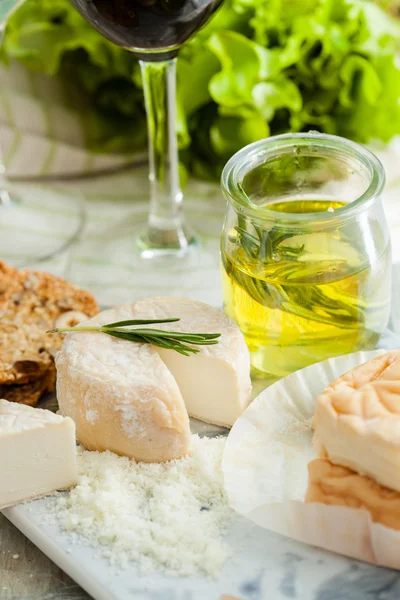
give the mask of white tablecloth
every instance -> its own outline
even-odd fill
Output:
[[[66,238],[65,229],[70,219],[75,218],[76,208],[70,203],[75,200],[85,207],[86,221],[80,242],[62,254],[37,266],[62,275],[93,292],[104,307],[156,294],[182,295],[183,288],[188,296],[199,299],[214,305],[221,305],[222,301],[219,268],[219,240],[225,207],[225,203],[219,185],[195,180],[190,180],[185,190],[184,208],[188,219],[193,225],[200,236],[204,251],[201,262],[194,263],[188,275],[178,260],[175,268],[161,271],[156,281],[146,261],[138,260],[133,232],[145,226],[148,208],[148,183],[146,167],[135,167],[124,171],[103,176],[65,181],[40,181],[36,183],[10,183],[10,189],[22,198],[28,196],[36,202],[28,223],[12,223],[0,218],[0,235],[10,236],[9,253],[0,258],[12,261],[16,254],[20,259],[24,254],[24,247],[15,248],[15,235],[22,230],[24,234],[23,238],[30,241],[34,238],[38,246],[45,244],[49,234],[61,241]],[[388,182],[384,196],[384,204],[392,236],[393,260],[400,263],[400,142],[392,148],[379,153],[388,174]],[[104,243],[112,241],[110,252],[104,256]],[[394,310],[400,319],[400,301],[395,303]],[[48,232],[47,218],[56,223]]]
[[[135,241],[138,231],[145,228],[148,209],[148,191],[147,168],[141,167],[100,177],[61,182],[11,183],[8,188],[20,198],[28,197],[34,201],[34,208],[28,215],[25,223],[15,223],[10,219],[0,218],[0,235],[9,237],[8,251],[0,258],[13,262],[14,258],[23,262],[24,247],[16,247],[15,237],[23,231],[22,242],[35,240],[35,247],[46,249],[49,236],[58,240],[60,244],[67,238],[65,231],[71,220],[76,218],[75,200],[85,207],[86,220],[80,241],[67,251],[49,260],[35,266],[64,276],[81,286],[93,292],[103,306],[127,302],[139,298],[157,294],[182,295],[183,291],[189,296],[216,305],[221,305],[219,262],[219,240],[223,219],[225,204],[219,186],[193,180],[186,186],[184,204],[187,220],[193,224],[201,242],[203,250],[200,261],[194,259],[189,271],[183,268],[182,261],[177,261],[174,268],[162,269],[156,277],[149,270],[149,263],[139,259]],[[105,255],[104,248],[105,242],[110,249]],[[47,227],[51,221],[51,232]]]

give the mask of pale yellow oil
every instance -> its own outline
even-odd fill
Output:
[[[278,378],[310,364],[335,356],[374,347],[387,323],[390,306],[390,255],[388,247],[372,264],[358,247],[350,229],[344,235],[342,230],[332,231],[310,231],[306,228],[281,240],[276,237],[269,255],[262,246],[254,248],[250,237],[250,247],[240,238],[233,251],[222,249],[224,307],[227,314],[235,320],[244,334],[251,353],[253,370],[256,375]],[[345,204],[341,201],[300,199],[268,205],[268,209],[281,212],[310,213],[335,210]],[[229,233],[232,239],[241,233],[235,230]]]

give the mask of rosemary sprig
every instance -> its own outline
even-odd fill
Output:
[[[325,275],[331,270],[341,268],[345,271],[347,264],[343,261],[320,261],[300,263],[297,259],[305,252],[305,246],[295,247],[288,246],[284,242],[292,237],[307,234],[306,230],[293,230],[289,232],[283,232],[278,228],[265,229],[254,224],[249,232],[245,218],[239,216],[236,231],[239,246],[243,249],[249,261],[249,265],[255,265],[259,273],[257,277],[250,275],[246,269],[237,269],[223,253],[222,258],[226,272],[256,301],[263,306],[279,309],[297,316],[328,324],[336,323],[345,328],[359,328],[365,321],[365,307],[361,301],[342,292],[341,297],[331,297],[316,284],[321,283],[321,269]],[[309,282],[307,286],[296,285],[300,278]]]
[[[169,318],[167,319],[157,319],[127,320],[115,322],[100,326],[78,326],[74,327],[58,328],[48,331],[48,333],[87,332],[101,332],[117,338],[134,342],[148,343],[163,348],[173,350],[186,356],[198,353],[199,349],[187,344],[193,344],[197,346],[210,345],[214,345],[218,343],[218,338],[222,335],[219,333],[193,333],[177,332],[151,328],[140,328],[139,325],[150,325],[162,323],[170,323],[179,321],[179,318]]]

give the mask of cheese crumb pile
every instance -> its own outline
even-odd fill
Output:
[[[97,453],[80,449],[78,453],[79,485],[68,494],[57,499],[55,510],[62,528],[67,531],[77,533],[96,548],[116,566],[127,567],[130,561],[136,562],[142,571],[161,569],[175,575],[189,575],[199,570],[211,576],[217,575],[229,553],[229,549],[222,536],[233,514],[227,503],[223,487],[221,464],[225,438],[209,439],[193,435],[191,439],[191,456],[166,463],[138,463],[125,457],[120,457],[110,452]]]

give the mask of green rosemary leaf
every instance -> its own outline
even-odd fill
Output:
[[[244,229],[243,229],[238,226],[234,228],[238,232],[240,240],[240,245],[246,252],[250,257],[254,258],[258,258],[259,250],[259,242],[256,237],[251,234]]]
[[[305,247],[304,243],[302,246],[295,248],[297,247],[281,246],[279,247],[279,251],[284,255],[288,257],[297,257],[303,253],[305,248]]]
[[[279,246],[283,241],[299,234],[299,231],[284,232],[280,229],[276,227],[273,227],[269,230],[258,228],[260,243],[260,247],[259,260],[263,261],[271,261],[279,253],[282,257],[285,253],[284,250],[285,247]]]
[[[143,335],[141,341],[163,348],[176,351],[181,354],[188,356],[191,354],[195,354],[199,352],[199,349],[190,347],[185,345],[180,342],[172,342],[168,339],[164,339],[154,336],[149,336]]]
[[[327,298],[320,289],[315,286],[310,286],[307,290],[301,291],[297,288],[293,286],[284,286],[287,293],[287,300],[282,303],[282,309],[295,315],[307,319],[327,324],[338,323],[345,328],[358,328],[362,322],[359,315],[352,314],[347,308],[346,304],[342,303],[343,309],[342,315],[337,313],[336,304],[329,303]]]
[[[185,341],[189,343],[197,344],[201,342],[210,340],[211,341],[219,338],[221,334],[195,333],[191,333],[177,332],[166,330],[147,328],[136,328],[131,330],[127,330],[127,332],[133,331],[132,332],[137,335],[149,335],[158,337],[163,338],[171,338]]]
[[[105,331],[100,330],[98,331],[103,332],[110,336],[134,342],[141,342],[142,340],[142,336],[136,336],[132,333],[126,333],[118,331],[113,330],[109,330]]]
[[[235,278],[239,284],[246,290],[253,299],[259,303],[264,306],[271,306],[271,295],[268,284],[264,281],[254,278],[242,272],[235,272]]]
[[[271,248],[271,242],[269,232],[257,227],[257,231],[259,238],[259,253],[257,258],[260,262],[264,262],[271,259],[272,255]]]
[[[169,318],[167,319],[160,319],[148,320],[144,319],[130,320],[120,321],[108,324],[101,327],[105,328],[109,328],[140,325],[148,324],[167,323],[176,322],[180,320],[179,318]]]

